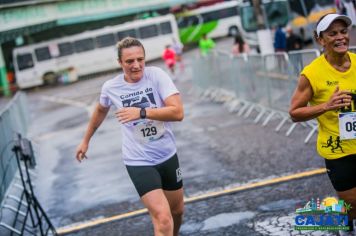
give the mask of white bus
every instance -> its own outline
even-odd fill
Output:
[[[241,28],[241,22],[239,14],[238,6],[240,1],[227,1],[225,2],[217,3],[213,5],[201,7],[193,10],[184,12],[176,15],[179,31],[181,41],[185,44],[199,41],[203,34],[207,34],[209,37],[214,38],[237,34]]]
[[[172,14],[147,19],[128,22],[120,25],[106,27],[102,29],[94,30],[49,41],[16,48],[13,51],[14,66],[17,85],[21,89],[42,85],[46,83],[54,83],[60,80],[65,83],[75,81],[81,76],[113,69],[118,68],[116,42],[127,36],[136,37],[143,43],[146,51],[146,60],[150,60],[160,58],[165,46],[172,43],[174,39],[179,40],[178,30],[176,20]]]

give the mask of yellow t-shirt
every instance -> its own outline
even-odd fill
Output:
[[[345,72],[338,71],[329,64],[323,55],[317,58],[302,70],[301,74],[307,77],[313,89],[313,96],[310,102],[310,105],[317,105],[328,101],[338,85],[340,90],[350,90],[353,94],[352,106],[348,108],[348,112],[356,112],[356,54],[348,52],[348,54],[351,61],[351,67]],[[317,152],[323,157],[327,159],[335,159],[352,154],[356,154],[356,139],[348,140],[340,140],[339,129],[339,120],[338,116],[341,111],[333,110],[324,113],[317,118],[319,131],[317,141]]]

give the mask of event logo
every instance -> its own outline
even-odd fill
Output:
[[[327,197],[321,201],[318,197],[316,200],[313,198],[309,201],[306,204],[303,208],[296,209],[295,226],[294,228],[297,230],[349,230],[347,213],[350,209],[351,205],[346,203],[342,200],[339,200],[333,197]]]

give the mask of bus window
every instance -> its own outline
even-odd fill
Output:
[[[218,17],[218,12],[214,11],[216,12],[211,12],[203,14],[202,13],[203,22],[206,23],[214,20],[218,20],[219,16]]]
[[[129,30],[121,31],[117,33],[118,39],[119,40],[121,40],[126,37],[132,37],[136,38],[137,36],[135,29],[131,29]]]
[[[160,24],[161,33],[162,35],[167,34],[168,34],[172,33],[172,29],[171,24],[170,22],[164,22]]]
[[[16,60],[17,62],[18,68],[20,71],[25,69],[32,68],[34,65],[32,55],[29,53],[25,54],[20,54],[16,56]]]
[[[237,7],[231,7],[233,8],[228,8],[220,11],[220,15],[219,13],[221,19],[224,18],[232,17],[235,16],[239,15],[238,12],[238,11]]]
[[[269,27],[285,26],[288,22],[288,14],[285,14],[289,12],[289,10],[287,5],[288,3],[286,2],[270,2],[272,3],[268,3],[264,6],[265,8],[265,10],[269,24]]]
[[[59,57],[70,55],[74,53],[73,47],[71,43],[67,42],[69,43],[62,43],[58,44],[59,53]]]
[[[91,38],[85,38],[87,39],[78,40],[74,42],[75,51],[79,53],[82,52],[92,50],[95,48],[94,44],[94,40]]]
[[[148,26],[140,27],[139,30],[140,38],[143,39],[157,36],[158,34],[158,27],[155,25],[150,25]]]
[[[178,27],[180,28],[184,28],[194,26],[199,24],[199,20],[197,16],[190,16],[186,17],[182,17],[178,19]]]
[[[288,2],[284,1],[274,2],[273,1],[269,3],[266,3],[263,5],[265,14],[266,14],[266,18],[268,19],[268,27],[271,27],[284,26],[288,23],[289,19],[289,14]],[[247,6],[241,8],[241,22],[244,29],[248,32],[253,32],[258,30],[257,18],[256,17],[254,13],[254,9],[253,6]]]
[[[96,39],[97,47],[100,48],[114,45],[115,43],[115,38],[113,34],[104,34],[106,35],[101,35],[96,37]]]
[[[48,47],[47,46],[45,47],[35,49],[35,53],[37,60],[38,61],[42,61],[51,59],[51,55]]]
[[[254,13],[254,9],[253,6],[247,6],[242,8],[241,9],[241,21],[242,25],[246,32],[253,32],[257,30],[258,30],[258,28],[257,19]]]
[[[210,22],[210,21],[222,19],[230,17],[237,16],[238,15],[238,11],[236,7],[232,7],[232,8],[223,9],[214,11],[208,13],[202,14],[203,20],[205,22]]]

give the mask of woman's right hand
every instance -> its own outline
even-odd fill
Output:
[[[346,106],[350,106],[351,104],[351,99],[350,92],[345,90],[341,90],[340,92],[338,85],[330,98],[328,102],[326,102],[324,110],[326,111],[335,110],[342,108]]]
[[[87,159],[86,153],[88,149],[88,144],[86,142],[82,141],[78,146],[76,150],[76,159],[80,162],[85,158]]]

